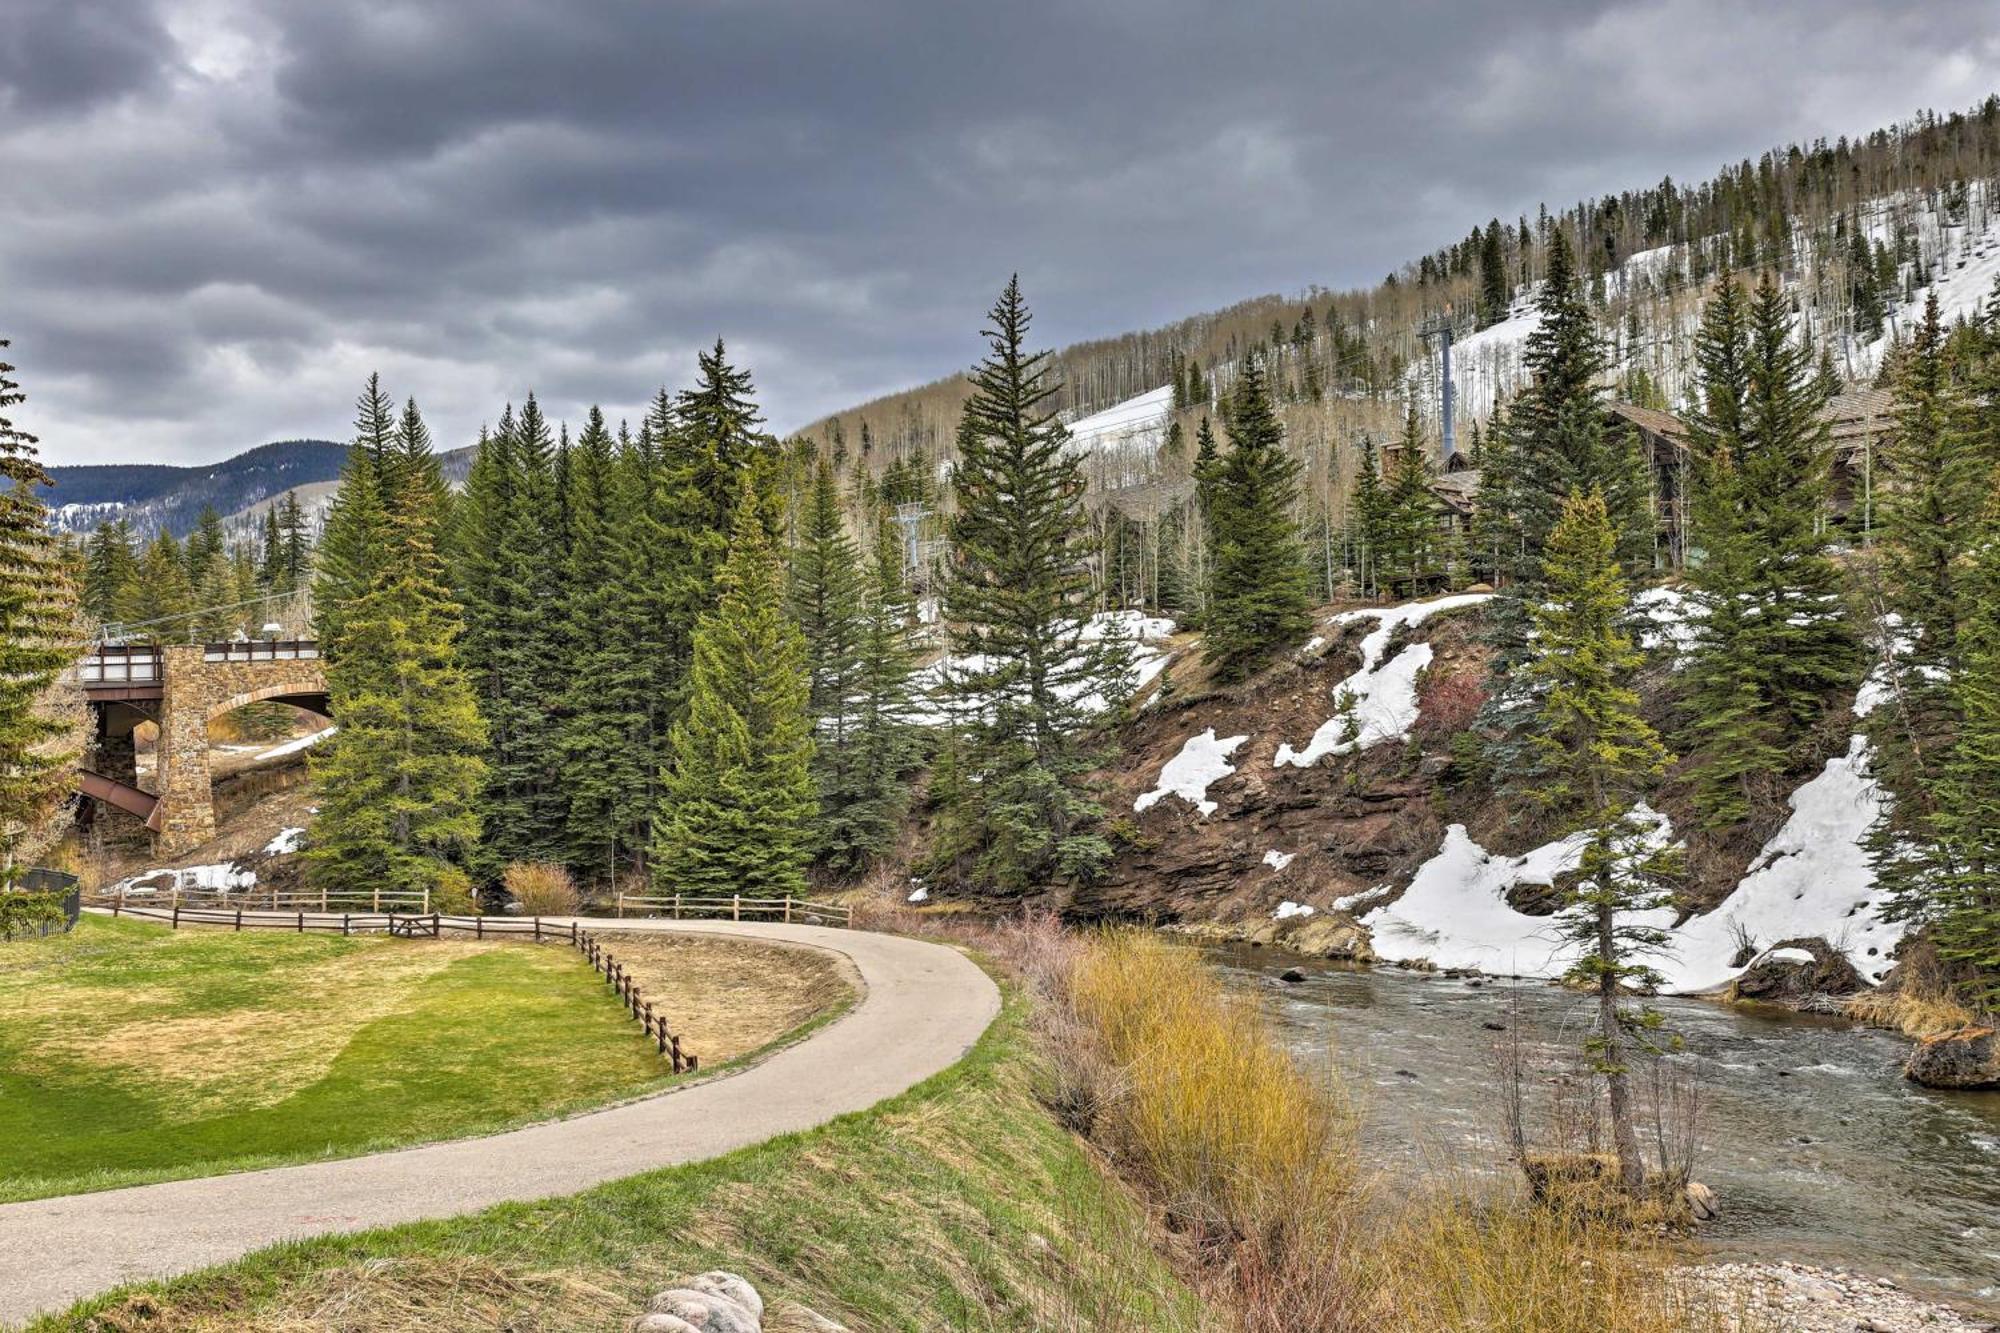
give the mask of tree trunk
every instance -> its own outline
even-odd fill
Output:
[[[1637,1192],[1644,1184],[1644,1169],[1635,1129],[1629,1077],[1623,1063],[1622,1029],[1618,1020],[1617,974],[1608,967],[1599,976],[1600,1061],[1606,1072],[1610,1119],[1621,1184],[1629,1192]],[[1607,965],[1615,960],[1614,911],[1608,903],[1598,908],[1598,945],[1600,956]]]

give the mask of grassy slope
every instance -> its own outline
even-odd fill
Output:
[[[0,1199],[19,1199],[318,1158],[484,1132],[653,1089],[670,1080],[659,1059],[579,957],[564,948],[458,946],[358,938],[171,932],[155,926],[87,917],[73,936],[10,946],[0,956]]]
[[[36,1330],[411,1329],[609,1330],[622,1328],[651,1292],[683,1274],[719,1266],[742,1272],[771,1297],[800,1301],[861,1330],[1192,1330],[1206,1326],[1202,1311],[1149,1248],[1145,1220],[1036,1101],[1021,1001],[1011,998],[1002,1016],[962,1062],[898,1098],[806,1134],[789,1136],[703,1164],[640,1175],[568,1198],[497,1208],[462,1218],[277,1246],[229,1266],[95,1300],[30,1326]]]

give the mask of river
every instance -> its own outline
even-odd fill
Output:
[[[1856,1269],[2000,1313],[2000,1093],[1941,1093],[1920,1088],[1899,1077],[1906,1039],[1833,1019],[1731,1008],[1701,1001],[1665,999],[1654,1002],[1686,1044],[1681,1060],[1698,1074],[1703,1098],[1703,1152],[1695,1175],[1720,1194],[1723,1215],[1701,1231],[1704,1242],[1734,1257],[1793,1260]],[[1305,960],[1245,945],[1211,949],[1211,961],[1239,981],[1269,987],[1271,1011],[1287,1044],[1307,1067],[1342,1072],[1365,1117],[1364,1150],[1377,1166],[1415,1168],[1444,1157],[1503,1172],[1490,1023],[1522,1022],[1525,1038],[1545,1047],[1587,1020],[1588,999],[1543,983],[1463,980]],[[1302,984],[1276,985],[1277,973],[1294,965],[1308,973]]]

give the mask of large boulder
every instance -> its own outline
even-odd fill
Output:
[[[1906,1078],[1928,1087],[1961,1090],[2000,1090],[2000,1036],[1992,1027],[1968,1027],[1956,1031],[1921,1039],[1904,1066]]]
[[[1764,952],[1732,984],[1728,998],[1801,1006],[1818,997],[1851,995],[1866,988],[1866,983],[1842,952],[1815,938],[1788,941]]]

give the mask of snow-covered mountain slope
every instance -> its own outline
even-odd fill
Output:
[[[1172,386],[1163,386],[1117,403],[1111,407],[1068,423],[1071,448],[1084,451],[1141,449],[1149,452],[1157,448],[1164,438],[1172,412]]]

